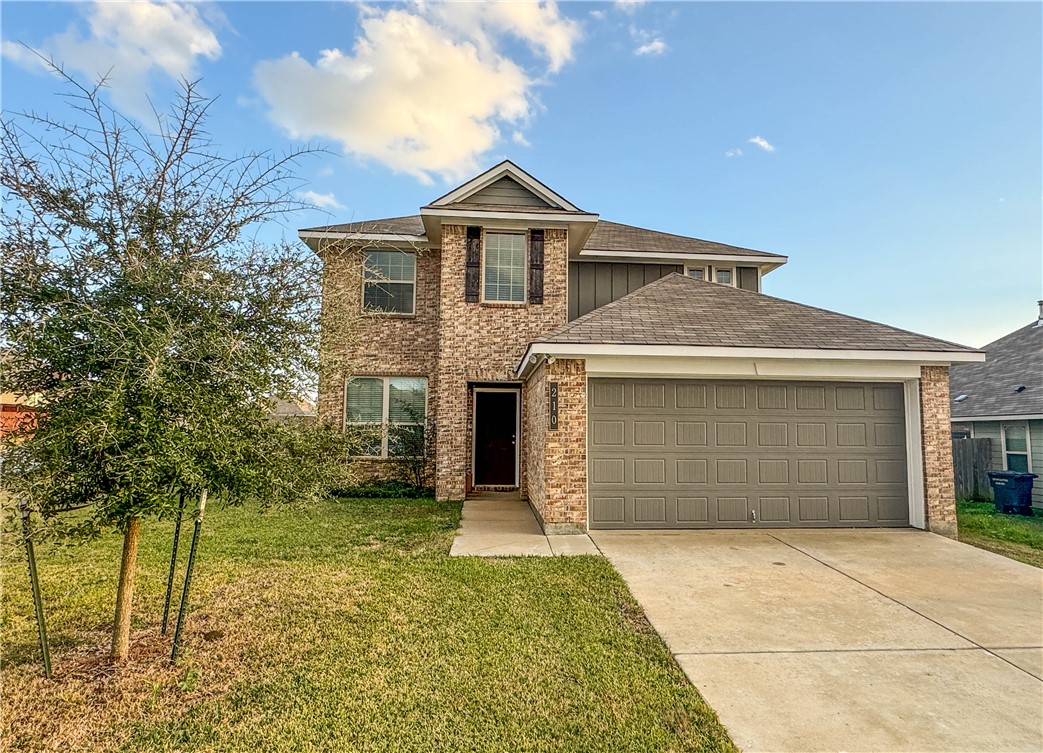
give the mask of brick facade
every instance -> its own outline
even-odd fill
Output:
[[[347,331],[324,337],[322,348],[325,365],[320,372],[318,414],[323,419],[341,427],[344,415],[345,381],[350,376],[422,376],[428,379],[428,414],[437,409],[437,382],[440,267],[437,250],[416,249],[416,299],[413,315],[360,314],[362,302],[363,257],[361,247],[327,252],[324,258],[323,306],[328,312],[330,307],[338,307],[333,321],[340,322]],[[387,478],[393,471],[387,460],[355,460],[355,471],[360,479]]]
[[[957,525],[952,451],[949,370],[947,366],[921,366],[920,399],[924,477],[925,516],[928,530],[953,538],[957,538]]]
[[[527,441],[525,457],[529,483],[528,499],[548,533],[562,533],[587,530],[586,451],[587,403],[585,361],[569,359],[540,364],[530,376],[525,386],[528,412],[525,427]],[[559,391],[558,430],[549,430],[549,382],[557,382]]]
[[[466,226],[460,225],[442,225],[440,301],[439,308],[441,319],[437,349],[439,355],[437,368],[438,402],[434,413],[437,433],[436,452],[436,495],[441,499],[463,499],[472,459],[471,393],[470,385],[477,382],[515,382],[514,372],[529,342],[540,334],[567,322],[567,232],[563,229],[547,229],[545,234],[544,297],[542,304],[503,304],[469,303],[465,301]],[[526,452],[524,445],[521,449],[522,466],[520,474],[524,486]]]

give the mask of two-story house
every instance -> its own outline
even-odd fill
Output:
[[[374,427],[364,467],[375,474],[395,448],[386,427],[432,418],[436,434],[433,475],[438,498],[460,499],[477,490],[516,490],[526,498],[548,531],[624,528],[911,526],[955,533],[948,383],[949,364],[984,360],[979,352],[952,343],[764,295],[760,280],[788,261],[784,256],[609,222],[579,208],[507,160],[407,216],[301,230],[300,237],[324,260],[328,305],[356,306],[361,314],[354,336],[322,345],[349,363],[351,378],[320,383],[319,414],[337,422]]]

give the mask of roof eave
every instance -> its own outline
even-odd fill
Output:
[[[598,215],[584,212],[563,212],[559,210],[542,211],[537,208],[525,208],[519,211],[485,210],[472,207],[430,206],[420,208],[420,214],[428,238],[433,245],[441,244],[441,229],[443,222],[447,220],[453,224],[477,224],[489,227],[500,225],[507,227],[560,227],[568,229],[569,253],[578,252],[589,237],[598,220]]]
[[[328,247],[336,245],[349,244],[377,243],[387,246],[425,247],[429,245],[428,237],[424,235],[393,233],[368,233],[315,230],[300,230],[297,235],[311,250],[321,257]]]
[[[774,255],[763,252],[744,253],[714,253],[655,251],[639,251],[603,250],[588,248],[583,248],[578,255],[580,259],[596,260],[601,259],[624,263],[648,263],[650,259],[663,260],[667,263],[682,263],[687,261],[744,263],[758,266],[762,273],[767,273],[788,263],[788,256]]]
[[[1043,420],[1043,412],[1038,413],[1020,414],[1000,414],[965,416],[951,415],[951,423],[970,422],[1001,421]]]
[[[885,361],[937,365],[984,362],[985,354],[979,351],[874,350],[841,349],[727,347],[719,346],[663,345],[606,343],[568,343],[535,341],[529,345],[515,371],[517,376],[525,378],[539,361],[539,356],[570,358],[581,358],[604,355],[640,358],[663,356],[726,359],[770,359],[836,361]]]

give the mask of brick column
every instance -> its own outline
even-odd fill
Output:
[[[587,465],[586,442],[587,418],[587,387],[584,361],[575,359],[558,359],[551,363],[541,364],[531,376],[527,384],[529,407],[528,435],[528,500],[540,518],[546,533],[570,533],[587,531]],[[558,430],[549,430],[549,382],[558,383]]]
[[[957,525],[952,451],[949,370],[947,366],[922,366],[921,370],[920,387],[920,408],[921,412],[925,511],[927,529],[935,533],[957,539]]]

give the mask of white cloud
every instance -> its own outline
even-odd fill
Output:
[[[743,154],[741,148],[733,148],[735,149],[730,149],[725,152],[725,156],[729,158],[742,156]]]
[[[645,4],[646,0],[615,0],[614,7],[618,10],[628,13],[634,13],[637,9]]]
[[[80,7],[87,29],[82,22],[72,24],[63,32],[50,36],[34,48],[72,73],[79,73],[93,81],[107,74],[113,102],[129,114],[144,118],[151,115],[148,95],[153,76],[159,72],[173,78],[195,79],[198,59],[217,60],[223,51],[210,22],[223,23],[223,16],[213,8],[192,2],[98,2]],[[26,67],[43,68],[43,60],[20,44],[4,40],[2,50],[3,56]]]
[[[524,147],[530,147],[531,143],[528,141],[523,132],[515,130],[512,135],[512,141],[517,144]]]
[[[588,14],[593,18],[599,20],[603,20],[605,17],[605,12],[601,10],[593,10]]]
[[[775,152],[775,147],[765,139],[759,135],[749,139],[748,142],[754,144],[767,152]]]
[[[666,52],[668,47],[665,41],[658,37],[638,47],[634,50],[634,54],[639,56],[648,55],[660,55]]]
[[[334,173],[334,168],[328,165],[325,165],[316,172],[316,175],[320,177],[328,177]]]
[[[656,32],[646,29],[640,28],[631,23],[628,28],[631,39],[638,45],[634,50],[634,54],[639,56],[650,55],[660,55],[664,53],[668,50],[668,46],[664,39]]]
[[[343,205],[338,201],[333,193],[321,194],[310,190],[297,193],[303,201],[325,209],[344,209]]]
[[[296,52],[280,59],[259,62],[254,71],[255,84],[269,106],[269,117],[296,139],[335,139],[350,153],[377,160],[396,171],[411,174],[426,183],[435,175],[457,180],[476,171],[480,158],[500,141],[503,127],[520,132],[535,112],[532,91],[538,80],[517,62],[498,50],[504,37],[511,36],[523,41],[531,53],[544,61],[546,72],[554,72],[571,59],[580,31],[577,22],[562,18],[555,3],[419,4],[407,8],[367,9],[351,51],[322,50],[314,64]]]

